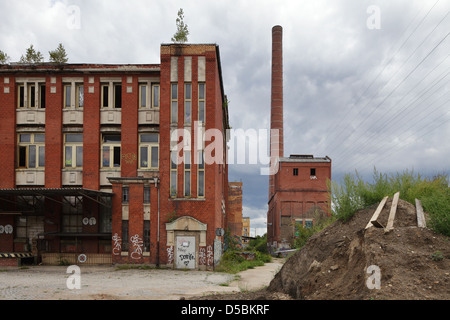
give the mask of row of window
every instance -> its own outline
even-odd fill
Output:
[[[41,133],[20,133],[18,139],[18,168],[45,168],[45,134]],[[146,133],[139,136],[139,168],[144,169],[159,169],[159,134],[155,133]],[[101,157],[101,168],[120,168],[122,156],[121,151],[121,134],[102,134]],[[83,134],[79,133],[69,133],[64,135],[64,158],[63,160],[64,168],[83,168]],[[204,151],[197,151],[198,164],[197,173],[197,193],[198,197],[205,197],[205,172]],[[184,181],[183,194],[186,198],[191,196],[191,151],[184,151]],[[177,152],[171,152],[170,183],[170,195],[175,198],[177,194]]]
[[[45,84],[29,83],[18,85],[18,108],[46,108],[46,101],[45,96],[46,88]],[[122,85],[120,84],[110,83],[112,84],[101,84],[101,108],[122,108]],[[139,108],[159,108],[160,102],[160,88],[159,84],[156,83],[152,84],[139,84]],[[84,108],[84,85],[73,83],[64,85],[64,108]]]
[[[197,161],[198,165],[197,170],[197,193],[198,197],[205,197],[205,173],[204,150],[201,151],[197,151]],[[184,151],[184,166],[183,193],[184,197],[191,197],[191,151]],[[171,153],[170,183],[170,193],[171,197],[177,197],[177,152],[173,151]]]
[[[184,124],[189,126],[192,122],[192,83],[184,83]],[[178,103],[179,99],[178,90],[178,83],[171,83],[171,124],[176,124],[178,121]],[[205,83],[198,83],[198,121],[203,124],[205,123]]]
[[[41,168],[45,167],[45,134],[41,133],[20,133],[18,139],[18,168]],[[159,134],[155,133],[147,133],[139,135],[139,168],[144,169],[159,169]],[[101,164],[102,168],[121,168],[121,134],[102,134],[101,157]],[[83,168],[83,134],[75,133],[64,135],[64,158],[63,160],[64,168]]]
[[[316,169],[314,168],[310,168],[310,176],[316,176]],[[293,168],[293,176],[298,176],[299,172],[299,169],[297,168]]]
[[[129,202],[129,187],[127,186],[123,186],[122,189],[122,204],[128,204]],[[150,187],[148,186],[144,186],[143,193],[143,203],[146,204],[150,204]]]
[[[45,108],[45,84],[24,84],[18,86],[18,108]],[[101,84],[101,108],[122,108],[122,84]],[[160,88],[159,84],[139,84],[139,108],[159,108],[160,104]],[[81,84],[68,84],[64,86],[64,108],[84,108],[84,86]],[[184,124],[191,124],[192,102],[192,83],[184,83]],[[205,123],[205,83],[198,83],[198,122]],[[177,123],[178,119],[178,84],[174,83],[171,86],[171,123]]]

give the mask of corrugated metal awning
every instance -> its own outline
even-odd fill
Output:
[[[114,193],[108,192],[95,190],[82,188],[10,188],[6,189],[0,189],[0,195],[22,195],[24,196],[29,195],[33,196],[34,195],[38,195],[49,196],[53,195],[70,196],[84,195],[99,196],[108,196],[112,197]]]
[[[58,202],[58,200],[52,198],[59,196],[63,197],[70,196],[85,197],[90,199],[106,207],[111,207],[102,197],[112,197],[114,194],[110,192],[96,190],[81,188],[43,188],[39,187],[35,188],[30,188],[7,188],[0,189],[0,196],[23,196],[44,197],[54,201]],[[11,202],[11,201],[7,199],[2,199],[6,201]]]

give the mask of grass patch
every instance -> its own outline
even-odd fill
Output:
[[[430,219],[428,226],[435,231],[450,237],[450,190],[446,175],[439,175],[432,178],[427,178],[409,171],[390,175],[379,173],[375,168],[372,183],[364,182],[358,174],[353,175],[349,174],[345,175],[343,183],[339,185],[335,182],[329,183],[329,188],[331,196],[332,210],[336,218],[347,222],[354,214],[358,210],[364,208],[381,201],[384,196],[392,197],[396,192],[400,191],[400,198],[415,205],[415,198],[421,200],[424,210],[429,213]]]
[[[264,263],[271,262],[271,256],[257,251],[255,251],[255,260],[247,260],[243,257],[238,254],[242,251],[236,250],[227,250],[223,255],[219,264],[215,269],[215,271],[220,272],[232,273],[233,274],[249,269],[259,266],[263,266]]]
[[[148,270],[155,269],[155,268],[149,265],[147,265],[141,264],[143,265],[135,264],[121,264],[123,265],[118,265],[115,267],[115,271],[126,270],[136,269],[137,270]]]

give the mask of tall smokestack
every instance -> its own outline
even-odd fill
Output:
[[[284,148],[283,137],[283,81],[282,36],[282,27],[277,25],[272,28],[272,59],[271,92],[271,122],[270,153],[271,164],[274,162],[276,157],[283,157]],[[274,175],[269,175],[269,199],[273,195],[275,190],[274,181]],[[272,129],[278,129],[278,135],[274,135]]]

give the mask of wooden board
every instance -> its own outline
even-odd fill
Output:
[[[415,200],[416,206],[416,210],[418,227],[424,228],[426,227],[426,223],[423,208],[420,200],[416,199]]]
[[[384,228],[381,224],[381,223],[377,221],[378,218],[388,198],[388,196],[387,196],[385,197],[384,197],[378,206],[371,219],[367,225],[365,229],[367,229],[372,226],[374,226],[380,228]]]
[[[400,192],[398,192],[394,195],[392,203],[388,220],[387,225],[385,229],[385,232],[388,232],[392,230],[397,208],[399,197]]]

